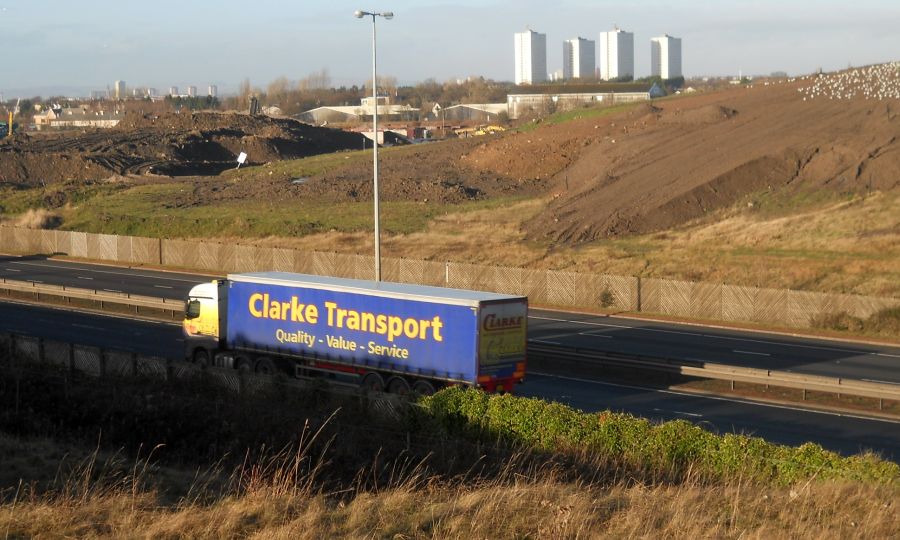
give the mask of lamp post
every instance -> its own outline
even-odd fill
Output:
[[[372,20],[372,84],[373,90],[372,94],[373,100],[373,171],[374,214],[375,256],[375,281],[381,281],[380,233],[379,191],[378,176],[378,150],[377,117],[377,73],[376,66],[377,62],[376,49],[376,30],[375,19],[380,16],[387,20],[393,19],[393,12],[370,12],[355,10],[354,16],[361,19],[366,16],[370,16]]]

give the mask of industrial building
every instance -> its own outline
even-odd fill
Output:
[[[611,31],[600,33],[600,78],[607,81],[619,79],[633,78],[635,73],[634,66],[634,34],[616,27]]]
[[[360,106],[323,106],[300,113],[295,118],[305,122],[317,125],[324,125],[330,123],[349,123],[371,121],[374,113],[374,97],[362,98]],[[411,121],[418,120],[420,110],[407,105],[399,105],[391,104],[389,96],[379,96],[377,110],[379,120],[387,122],[392,121]]]
[[[574,79],[591,79],[595,77],[595,71],[596,67],[595,54],[596,46],[595,41],[577,37],[577,38],[564,41],[563,46],[563,79],[569,80]]]
[[[651,38],[651,75],[667,79],[682,77],[682,70],[681,39],[664,34],[663,36]]]
[[[601,105],[608,106],[639,101],[645,101],[655,96],[659,89],[648,83],[603,83],[599,84],[572,85],[548,85],[523,87],[514,94],[507,95],[507,110],[510,119],[517,119],[530,114],[541,116],[555,111],[572,109],[581,106]]]
[[[530,29],[514,35],[515,61],[515,81],[516,85],[543,83],[547,78],[546,34],[541,34]]]

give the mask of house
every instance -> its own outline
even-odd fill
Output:
[[[125,115],[119,111],[111,112],[100,110],[92,110],[86,107],[64,107],[55,106],[50,108],[46,112],[33,116],[36,129],[41,130],[51,128],[57,129],[74,128],[111,128],[116,126]]]

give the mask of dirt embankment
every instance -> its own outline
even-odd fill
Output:
[[[528,237],[558,243],[579,243],[616,235],[652,232],[678,226],[761,192],[829,190],[843,194],[900,189],[900,70],[879,70],[877,89],[869,79],[848,75],[862,89],[859,93],[829,94],[820,89],[830,76],[758,84],[640,104],[620,113],[539,127],[534,130],[410,147],[383,155],[380,161],[380,195],[384,200],[449,203],[502,196],[547,194],[552,199],[545,210],[523,226]],[[309,126],[291,120],[208,113],[153,117],[127,116],[117,129],[31,138],[21,136],[0,144],[0,180],[28,185],[71,179],[93,180],[117,174],[213,175],[232,167],[239,151],[247,152],[252,164],[362,147],[362,135]],[[179,205],[207,204],[218,200],[298,198],[340,202],[372,199],[372,161],[350,158],[344,163],[302,182],[261,169],[246,182],[224,182],[218,177],[195,177]]]
[[[129,114],[113,129],[98,129],[33,136],[21,135],[0,145],[0,181],[26,186],[56,183],[67,180],[95,180],[124,174],[191,175],[217,174],[223,170],[234,167],[239,152],[247,152],[249,164],[302,157],[362,147],[362,135],[336,130],[311,126],[289,119],[278,119],[241,114],[197,113],[154,116]]]
[[[557,126],[549,126],[477,148],[467,159],[490,170],[507,170],[513,162],[518,175],[530,170],[545,174],[555,168],[546,186],[554,198],[544,213],[525,226],[529,236],[564,243],[577,243],[615,235],[650,232],[674,227],[732,204],[748,194],[762,191],[823,189],[851,193],[900,188],[900,123],[897,119],[900,101],[863,98],[804,100],[799,93],[800,81],[683,97],[639,106],[627,112],[597,120],[580,120]]]

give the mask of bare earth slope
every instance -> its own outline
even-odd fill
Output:
[[[297,158],[361,147],[363,135],[312,126],[288,119],[280,119],[233,113],[194,113],[147,116],[129,113],[116,128],[103,130],[96,129],[15,137],[12,141],[0,141],[0,181],[26,186],[48,184],[69,180],[97,180],[119,174],[143,174],[178,175],[217,174],[223,170],[234,167],[239,152],[247,152],[249,163],[261,163],[282,159]]]
[[[798,83],[773,84],[660,101],[606,119],[575,121],[507,138],[474,151],[468,159],[495,170],[513,167],[540,171],[547,161],[569,161],[552,177],[554,199],[547,211],[526,226],[529,236],[567,243],[588,241],[602,237],[667,229],[733,203],[746,194],[763,190],[806,190],[821,189],[858,193],[893,190],[900,186],[900,100],[849,99],[802,99]]]

